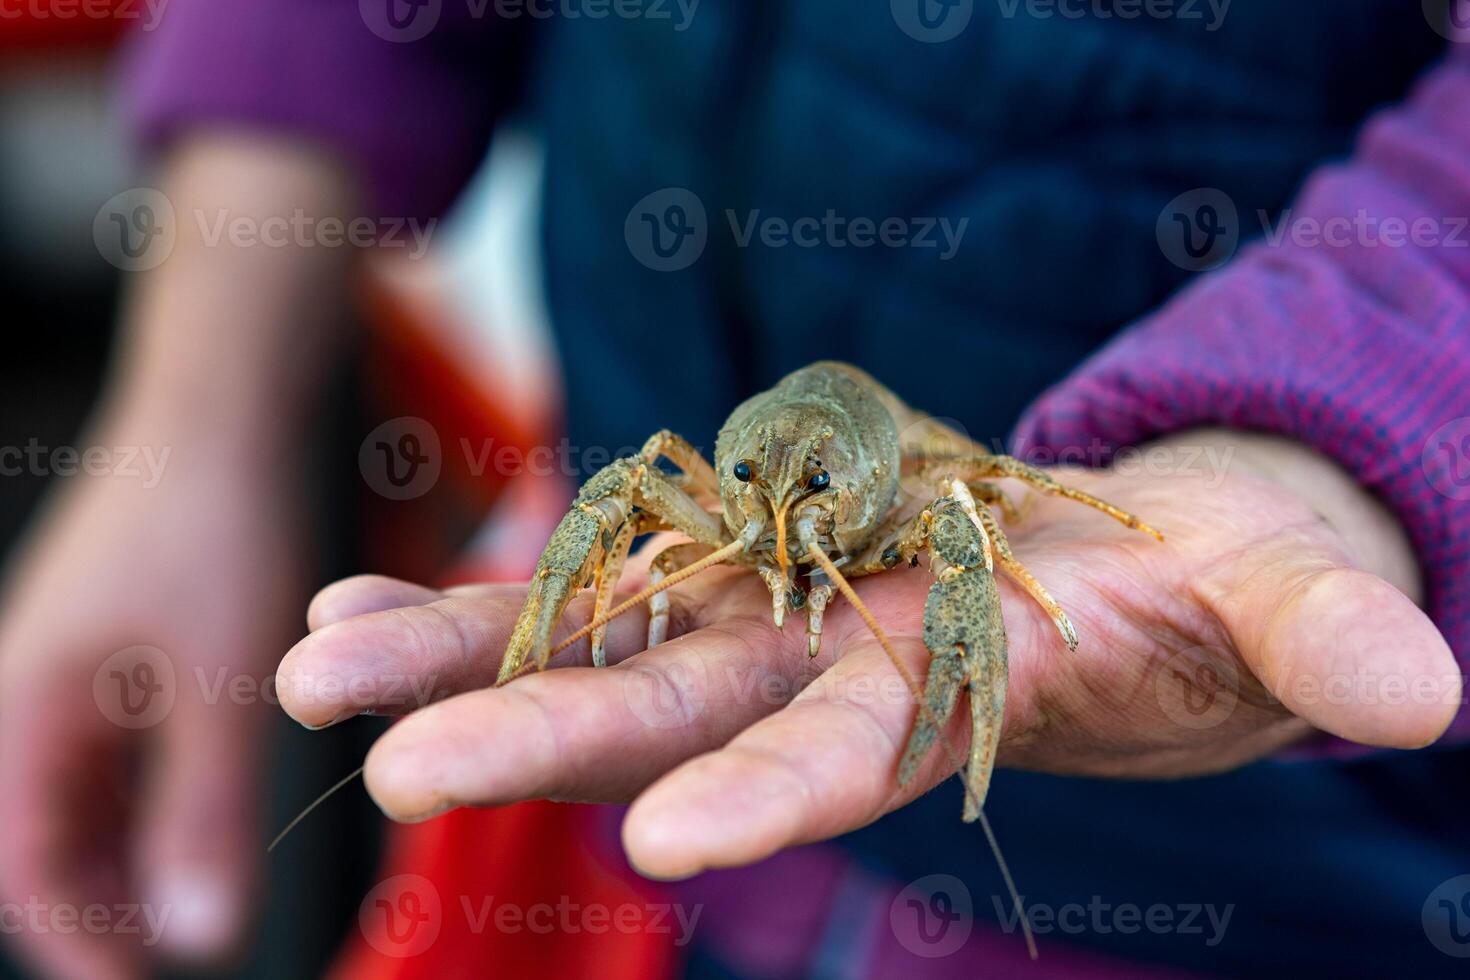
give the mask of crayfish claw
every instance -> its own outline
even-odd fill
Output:
[[[525,602],[507,645],[496,683],[505,683],[517,675],[528,662],[534,662],[538,668],[544,668],[551,652],[553,634],[570,600],[579,591],[600,551],[603,522],[595,509],[576,506],[560,522],[538,564]]]

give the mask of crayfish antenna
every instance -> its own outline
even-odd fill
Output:
[[[916,680],[900,659],[886,634],[834,562],[814,542],[808,545],[808,552],[861,617],[910,690],[920,712],[928,714],[942,735],[944,747],[956,769],[964,769],[964,756],[956,749],[943,726],[938,724],[926,702]],[[983,810],[975,800],[969,786],[965,785],[965,794],[973,802],[977,803],[975,809],[1005,885],[1016,910],[1031,960],[1038,960],[1038,951],[1022,900],[993,830]]]
[[[353,780],[362,775],[365,767],[361,766],[342,779],[318,797],[287,824],[272,841],[267,848],[268,853],[272,852],[281,841],[303,820],[312,812],[329,798]]]

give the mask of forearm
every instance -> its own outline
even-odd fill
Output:
[[[355,250],[346,243],[326,245],[309,233],[325,219],[350,220],[357,196],[350,173],[334,159],[304,144],[236,133],[203,133],[178,143],[163,162],[159,186],[173,207],[177,239],[165,262],[132,281],[120,331],[118,353],[102,416],[134,427],[185,439],[231,433],[217,444],[253,450],[278,446],[281,437],[299,428],[325,371],[342,347],[346,325],[347,281]],[[286,233],[271,235],[269,244],[258,232],[267,227]]]

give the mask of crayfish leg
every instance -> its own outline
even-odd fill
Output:
[[[620,578],[634,539],[641,533],[642,521],[635,517],[624,522],[614,535],[611,546],[607,548],[606,556],[597,569],[595,577],[595,597],[593,615],[594,621],[600,619],[606,611],[612,607],[616,586]],[[605,624],[592,630],[590,638],[592,661],[595,667],[606,666],[605,638],[607,628]]]
[[[1024,589],[1032,599],[1046,611],[1061,635],[1069,650],[1076,651],[1079,642],[1076,630],[1065,612],[1045,588],[1012,552],[1004,533],[988,508],[980,508],[977,515],[994,545],[995,561],[1007,575]]]
[[[655,557],[650,566],[650,585],[656,586],[669,576],[710,555],[716,549],[698,542],[685,542],[667,547]],[[667,591],[659,591],[649,599],[650,619],[648,624],[647,645],[650,649],[666,640],[670,618],[670,599]]]
[[[1018,480],[1043,493],[1077,502],[1103,513],[1127,527],[1150,535],[1160,541],[1165,540],[1161,533],[1134,515],[1092,495],[1064,484],[1044,470],[1007,455],[990,455],[976,458],[962,465],[970,479],[987,479],[1010,478]]]

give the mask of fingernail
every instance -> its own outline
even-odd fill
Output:
[[[357,716],[360,712],[354,709],[350,709],[341,713],[324,723],[317,725],[302,723],[303,727],[310,731],[320,731],[334,726],[342,722]]]
[[[400,822],[414,824],[425,822],[431,820],[459,807],[460,804],[453,802],[444,802],[422,813],[401,818]]]
[[[240,910],[237,892],[220,878],[209,873],[190,871],[175,871],[161,875],[153,891],[158,908],[155,912],[161,939],[169,951],[186,958],[207,958],[221,953],[235,940]]]

